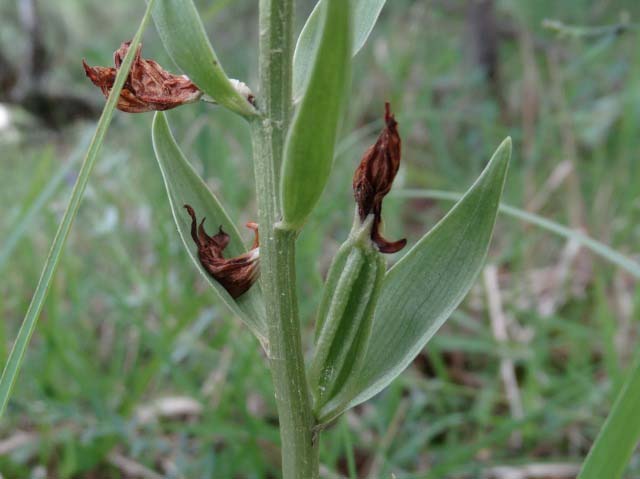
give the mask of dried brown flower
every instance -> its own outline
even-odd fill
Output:
[[[139,45],[130,71],[119,97],[117,108],[125,112],[136,113],[167,110],[188,103],[195,102],[202,96],[202,92],[185,76],[173,75],[166,71],[156,61],[141,58],[141,51],[142,45]],[[87,76],[103,93],[107,98],[115,81],[116,75],[130,46],[130,42],[124,42],[114,54],[115,68],[109,67],[90,67],[83,58],[83,64]]]
[[[190,205],[183,205],[192,219],[191,228],[191,235],[198,248],[198,256],[201,264],[210,275],[227,290],[233,298],[237,298],[247,291],[257,279],[259,272],[259,246],[258,225],[254,223],[247,223],[247,227],[254,231],[255,237],[252,249],[248,252],[234,258],[224,259],[223,252],[230,240],[229,235],[224,232],[220,226],[218,233],[213,236],[209,236],[204,229],[204,217],[198,226],[195,212]]]
[[[353,180],[353,189],[361,222],[370,214],[374,214],[374,218],[371,235],[372,241],[377,245],[380,252],[385,253],[394,253],[401,250],[406,244],[406,239],[390,242],[381,236],[380,229],[383,198],[387,195],[391,188],[394,179],[398,171],[401,157],[401,140],[397,128],[397,123],[390,109],[390,104],[385,102],[385,127],[380,134],[375,144],[366,150],[360,164],[355,172]]]

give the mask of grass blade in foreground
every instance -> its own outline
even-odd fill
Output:
[[[283,221],[286,228],[299,229],[319,198],[326,184],[332,167],[338,126],[342,115],[344,100],[350,76],[350,2],[342,0],[327,0],[323,5],[323,26],[318,48],[309,84],[298,110],[292,121],[286,141],[281,181],[281,198]]]
[[[640,264],[627,257],[610,247],[578,231],[572,229],[543,217],[514,207],[507,204],[501,203],[499,208],[499,212],[511,217],[519,219],[524,222],[534,225],[568,239],[574,240],[605,260],[624,269],[638,279],[640,279]],[[462,194],[447,191],[435,190],[399,190],[392,193],[395,197],[414,198],[421,198],[436,199],[450,201],[458,201],[462,196]]]
[[[491,238],[511,154],[511,141],[509,137],[499,146],[485,170],[454,208],[426,235],[386,274],[374,316],[371,337],[362,369],[354,375],[351,385],[345,388],[345,394],[328,403],[320,412],[320,422],[327,422],[335,417],[346,408],[362,403],[382,390],[406,368],[460,303],[473,284],[484,262]]]
[[[626,383],[620,392],[611,410],[590,451],[577,479],[618,479],[622,477],[626,467],[640,439],[640,353],[636,359],[635,363],[629,372],[629,376]]]
[[[0,379],[0,418],[4,412],[21,366],[25,352],[36,325],[54,275],[63,252],[66,241],[77,212],[91,172],[111,120],[121,91],[132,64],[136,50],[148,21],[155,0],[149,0],[146,11],[121,67],[118,71],[114,84],[99,121],[94,135],[81,167],[66,210],[55,236],[37,286],[28,309],[17,336]]]
[[[190,235],[191,220],[182,205],[189,203],[200,217],[206,217],[208,226],[212,231],[221,225],[231,240],[225,252],[230,258],[246,252],[241,236],[219,201],[213,194],[183,155],[171,133],[165,113],[157,112],[153,121],[152,136],[155,154],[162,174],[173,215],[182,241],[191,258],[211,286],[233,313],[240,317],[262,342],[266,337],[266,327],[264,309],[260,288],[256,285],[236,300],[216,281],[204,270],[197,256],[197,251]]]
[[[218,103],[244,116],[254,116],[256,112],[252,105],[233,88],[227,76],[222,68],[208,37],[197,10],[192,0],[157,0],[152,14],[157,31],[166,50],[173,60],[203,92],[210,96]]]
[[[321,9],[326,0],[320,0],[309,16],[299,36],[294,54],[293,75],[293,97],[296,102],[301,98],[310,76],[319,40],[318,33],[321,23]],[[353,41],[352,48],[352,56],[356,55],[364,45],[374,27],[380,13],[387,0],[350,0],[352,7]]]

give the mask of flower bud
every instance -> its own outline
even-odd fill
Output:
[[[401,156],[401,141],[394,116],[390,110],[390,105],[387,101],[385,105],[385,127],[380,134],[375,144],[364,153],[360,164],[354,173],[353,184],[354,196],[357,204],[359,217],[362,223],[369,214],[374,214],[374,220],[371,232],[371,240],[377,245],[380,252],[385,253],[394,253],[401,250],[406,244],[406,239],[390,242],[383,238],[380,232],[382,205],[383,199],[389,192],[399,168]]]
[[[121,111],[136,113],[167,110],[185,104],[194,102],[200,99],[202,92],[185,76],[174,75],[164,70],[156,61],[141,58],[141,45],[139,45],[127,79],[121,91],[117,106]],[[108,97],[115,81],[116,75],[130,46],[130,42],[124,42],[114,54],[115,68],[107,67],[91,67],[83,59],[83,64],[87,77],[102,90],[103,94]]]
[[[203,218],[198,227],[195,211],[190,205],[183,205],[191,217],[191,235],[198,249],[198,257],[203,268],[219,283],[224,287],[233,298],[237,298],[247,291],[258,278],[259,270],[259,246],[258,225],[254,223],[247,223],[247,227],[254,231],[255,237],[252,249],[248,252],[234,258],[224,259],[223,252],[230,240],[229,235],[224,232],[220,226],[218,233],[213,236],[209,236],[204,229],[204,222],[206,218]]]

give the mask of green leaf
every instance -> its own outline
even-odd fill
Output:
[[[155,0],[149,0],[146,11],[129,49],[118,72],[108,99],[103,110],[87,152],[82,164],[68,204],[55,236],[37,286],[12,348],[0,379],[0,418],[4,412],[22,364],[27,347],[35,328],[65,246],[67,238],[79,208],[90,174],[93,168],[112,118],[122,88],[131,68],[137,47],[150,17],[150,13]]]
[[[285,147],[281,191],[282,208],[285,226],[291,228],[299,228],[313,208],[325,187],[332,165],[338,125],[343,109],[350,71],[350,4],[341,0],[327,0],[323,9],[323,28],[308,87],[290,127]]]
[[[632,455],[640,440],[640,353],[630,371],[627,380],[616,400],[582,467],[578,479],[617,479],[622,478],[626,467]]]
[[[152,13],[158,34],[166,50],[177,66],[181,68],[200,89],[220,104],[244,116],[252,116],[257,113],[250,103],[233,88],[219,61],[207,36],[206,32],[196,8],[192,0],[157,0]]]
[[[299,36],[294,54],[293,75],[293,94],[296,101],[302,97],[305,87],[310,77],[318,44],[321,18],[321,7],[326,0],[320,0],[308,18]],[[352,48],[352,56],[354,56],[361,50],[374,27],[386,0],[350,0],[352,7],[353,41]]]
[[[235,299],[216,281],[204,270],[197,256],[197,248],[190,236],[191,220],[184,208],[185,203],[191,205],[199,217],[206,217],[209,228],[214,229],[221,225],[230,238],[230,242],[225,251],[228,257],[234,257],[247,252],[238,230],[216,197],[209,189],[184,156],[171,133],[165,114],[159,111],[155,116],[152,129],[152,141],[157,160],[163,177],[174,219],[183,243],[193,262],[222,300],[251,330],[264,344],[266,333],[264,306],[259,286],[256,284],[247,292]]]
[[[370,342],[362,369],[353,377],[351,385],[345,389],[347,396],[333,400],[321,411],[320,421],[326,422],[338,415],[346,404],[351,407],[363,402],[381,391],[407,367],[459,304],[472,286],[484,262],[492,234],[511,153],[511,141],[508,137],[498,148],[482,174],[452,210],[402,258],[386,275],[374,317]]]

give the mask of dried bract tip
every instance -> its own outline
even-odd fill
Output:
[[[197,247],[199,260],[204,269],[219,283],[226,289],[233,298],[237,298],[247,291],[258,278],[259,270],[259,248],[258,225],[254,223],[247,223],[247,227],[253,230],[255,234],[254,243],[250,251],[234,258],[224,259],[223,251],[229,243],[230,238],[220,226],[217,234],[209,237],[204,228],[205,217],[198,226],[195,212],[189,204],[184,206],[191,218],[191,236]]]
[[[131,113],[168,110],[184,104],[195,102],[202,96],[202,92],[184,75],[173,75],[166,71],[155,61],[141,58],[141,45],[139,45],[129,74],[121,91],[117,106],[119,110]],[[115,81],[116,75],[130,46],[130,42],[124,42],[114,54],[114,60],[115,68],[109,67],[91,67],[83,59],[83,64],[87,76],[103,93],[107,98]]]
[[[361,222],[370,214],[374,215],[371,238],[381,253],[394,253],[401,250],[406,244],[406,239],[390,242],[383,238],[380,232],[382,205],[383,199],[389,192],[399,168],[401,156],[401,141],[397,128],[397,123],[390,109],[390,104],[385,102],[385,127],[380,134],[375,144],[366,150],[360,164],[355,172],[353,180],[353,189]]]

